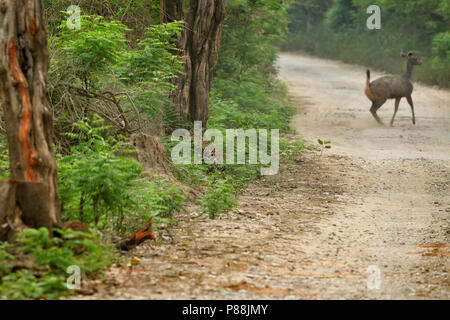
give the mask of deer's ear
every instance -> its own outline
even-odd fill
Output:
[[[405,57],[407,56],[406,53],[402,52],[401,51],[400,56],[404,58]]]
[[[408,56],[412,56],[413,54],[414,53],[410,52],[409,51]]]

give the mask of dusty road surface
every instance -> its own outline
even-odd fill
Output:
[[[292,121],[298,134],[290,136],[292,140],[306,139],[310,144],[317,145],[317,139],[331,140],[332,149],[320,152],[306,152],[282,164],[280,174],[254,182],[239,199],[239,207],[214,221],[193,212],[182,217],[176,227],[159,235],[159,243],[145,243],[123,257],[133,263],[117,265],[111,269],[104,283],[96,285],[98,291],[91,298],[114,299],[411,299],[450,299],[449,259],[450,251],[450,92],[416,84],[413,96],[416,107],[416,125],[412,126],[409,106],[402,100],[393,128],[378,126],[369,112],[370,103],[363,93],[365,68],[294,54],[285,53],[279,59],[280,77],[287,82],[299,112]],[[389,101],[379,111],[380,117],[388,122],[393,112],[393,102]],[[373,80],[381,74],[372,71]]]

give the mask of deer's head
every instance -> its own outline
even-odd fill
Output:
[[[407,58],[409,64],[410,63],[412,65],[420,65],[423,63],[411,52],[410,52],[407,54],[403,52],[400,53],[400,54],[402,58]]]

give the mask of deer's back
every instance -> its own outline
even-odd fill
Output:
[[[398,98],[407,96],[411,95],[413,88],[412,83],[406,78],[402,76],[398,75],[392,76],[384,76],[375,80],[370,83],[370,89],[377,99],[383,100],[386,99]]]

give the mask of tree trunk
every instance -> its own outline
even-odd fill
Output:
[[[222,25],[225,15],[226,0],[192,0],[187,14],[184,18],[186,24],[179,41],[178,47],[182,49],[184,53],[184,57],[185,75],[178,78],[176,82],[178,88],[172,97],[175,105],[179,111],[183,121],[202,121],[204,128],[209,117],[209,95],[212,84],[213,72],[218,60],[218,56],[222,29]],[[167,22],[175,20],[182,20],[182,0],[161,0],[161,12],[162,22]]]
[[[305,18],[306,24],[306,32],[310,32],[311,28],[311,23],[310,18],[309,9],[306,4],[301,6],[303,14]]]
[[[175,21],[178,21],[183,20],[184,16],[183,9],[183,5],[182,0],[160,0],[160,23],[163,24]]]
[[[16,232],[19,219],[25,225],[31,227],[45,227],[49,228],[60,225],[60,213],[58,199],[56,163],[53,150],[53,116],[49,109],[46,94],[46,83],[49,60],[46,35],[46,24],[43,18],[44,11],[43,0],[1,0],[0,8],[0,96],[4,113],[9,149],[11,180],[0,184],[0,190],[7,192],[9,205],[0,206],[0,239],[9,237]]]

